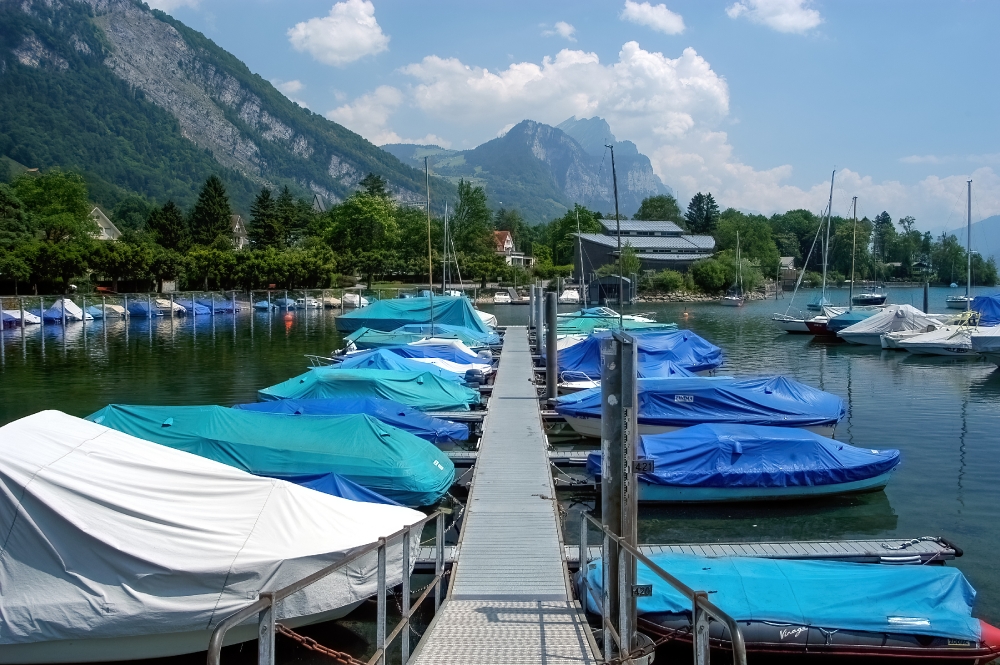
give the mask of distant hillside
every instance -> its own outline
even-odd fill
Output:
[[[531,221],[542,221],[561,215],[575,203],[607,213],[614,213],[614,202],[610,156],[604,155],[603,144],[614,142],[619,191],[619,204],[622,215],[632,216],[645,197],[671,192],[653,172],[649,160],[629,141],[617,142],[604,119],[577,120],[572,117],[557,128],[530,120],[523,121],[503,135],[471,150],[455,151],[433,146],[393,144],[382,147],[407,164],[422,167],[425,155],[434,173],[455,182],[460,178],[470,179],[485,186],[492,205],[519,209]]]
[[[384,176],[399,200],[423,200],[424,176],[353,132],[291,102],[233,56],[202,35],[161,12],[133,0],[0,0],[0,155],[29,167],[61,167],[83,170],[96,201],[111,205],[128,189],[160,202],[168,198],[189,206],[206,177],[214,172],[223,177],[238,209],[247,210],[252,196],[261,185],[290,185],[300,195],[318,194],[330,203],[346,197],[369,171]],[[453,187],[440,181],[434,187],[452,193]]]
[[[1000,264],[1000,215],[995,215],[971,224],[972,251],[981,253],[986,259],[992,256],[999,266]],[[963,246],[966,244],[966,226],[947,232],[955,235]]]

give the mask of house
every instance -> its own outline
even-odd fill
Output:
[[[712,236],[688,234],[674,222],[649,220],[624,220],[620,220],[621,242],[623,247],[627,244],[635,248],[643,270],[660,270],[664,269],[685,270],[695,261],[713,256],[716,242]],[[574,273],[583,269],[586,275],[595,272],[603,265],[618,262],[618,224],[612,219],[602,219],[603,232],[574,234],[580,238],[574,250]]]
[[[504,257],[507,265],[529,268],[533,263],[533,257],[525,256],[523,252],[516,252],[512,236],[509,231],[494,231],[494,239],[496,247],[496,254]]]
[[[240,250],[247,248],[249,245],[249,240],[246,228],[241,216],[234,213],[231,217],[231,229],[232,241],[235,249]]]
[[[312,208],[314,212],[319,213],[325,213],[327,210],[327,206],[325,201],[318,193],[314,193],[312,204]]]
[[[103,212],[100,208],[95,206],[90,214],[90,218],[97,224],[98,228],[95,237],[99,240],[114,240],[120,238],[122,234],[119,230]]]
[[[795,261],[794,257],[780,257],[779,261],[780,271],[780,280],[783,288],[794,288],[797,278],[797,271],[795,267]]]

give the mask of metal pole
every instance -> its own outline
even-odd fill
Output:
[[[531,285],[529,292],[529,300],[528,323],[528,327],[529,331],[534,328],[534,310],[535,290],[535,286]]]
[[[272,310],[271,297],[271,293],[270,288],[267,292],[267,309],[269,316],[271,316]]]
[[[170,297],[170,312],[171,320],[173,320],[174,312],[175,301],[174,298],[174,294],[175,293],[171,292]]]
[[[147,292],[147,317],[151,322],[153,314],[151,303],[151,297]],[[127,300],[127,296],[125,296],[126,302]]]
[[[638,372],[637,345],[631,336],[622,333],[620,347],[621,361],[622,456],[622,538],[630,546],[637,547],[638,486],[635,472],[637,449],[639,442],[637,417],[638,411],[637,378]],[[637,622],[636,597],[632,592],[637,576],[637,564],[635,558],[623,549],[619,569],[626,595],[622,597],[619,633],[624,645],[630,650],[636,647],[634,634]]]
[[[26,332],[25,329],[26,325],[25,316],[23,297],[19,299],[20,316],[20,320],[22,339],[22,348],[24,348],[24,340]]]
[[[436,546],[435,575],[440,578],[444,572],[444,549],[445,545],[444,540],[444,513],[439,513],[436,519]],[[443,594],[443,582],[439,582],[435,592],[435,615],[439,609]]]
[[[66,325],[66,303],[67,297],[64,295],[62,299],[59,300],[61,313],[61,322],[64,329]]]
[[[622,368],[620,362],[620,343],[615,335],[601,340],[601,393],[602,397],[601,430],[601,497],[602,525],[615,535],[622,535],[622,478],[623,454],[622,447],[623,413],[619,402],[622,390]],[[619,547],[617,543],[606,538],[606,550],[603,557],[604,575],[603,587],[606,596],[604,617],[610,621],[619,616],[621,600],[618,593],[618,578]],[[606,633],[605,644],[610,641]]]
[[[287,289],[286,291],[285,289],[284,303],[286,312],[289,310],[288,293]]]
[[[410,651],[410,636],[411,632],[409,615],[410,611],[411,598],[410,579],[410,529],[408,528],[404,531],[402,545],[402,588],[401,592],[402,598],[402,605],[401,612],[405,625],[402,632],[401,641],[402,656],[401,661],[404,665],[409,661]]]
[[[929,313],[929,282],[925,280],[923,291],[923,309],[924,313]]]
[[[589,562],[588,539],[588,524],[585,512],[581,516],[581,520],[579,544],[579,558],[578,556],[579,569],[582,575],[586,574],[586,567]],[[586,606],[586,597],[583,604]]]
[[[43,330],[45,323],[44,311],[45,313],[44,305],[44,301],[43,297],[39,296],[40,309],[40,325]],[[42,337],[44,341],[44,334]]]
[[[549,292],[546,296],[546,317],[545,346],[547,355],[546,360],[546,395],[551,404],[557,398],[558,372],[558,355],[556,330],[557,326],[557,293]]]
[[[384,665],[386,661],[385,655],[386,625],[386,546],[385,539],[380,538],[377,553],[377,559],[378,563],[377,572],[377,625],[376,646],[382,652],[377,662]]]
[[[232,293],[232,309],[234,317],[235,317],[237,310],[236,298],[236,294],[235,289]]]
[[[972,181],[971,178],[967,182],[967,194],[968,198],[967,211],[967,272],[966,297],[966,309],[968,312],[971,308],[971,302],[970,298],[971,290],[971,204],[971,185]]]
[[[274,665],[275,659],[275,610],[273,598],[270,593],[260,593],[261,598],[271,597],[271,601],[266,608],[260,611],[258,615],[258,665]]]

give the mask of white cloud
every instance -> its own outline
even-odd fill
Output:
[[[543,30],[542,35],[545,36],[553,36],[558,35],[572,42],[576,41],[575,34],[576,30],[574,26],[564,21],[560,21],[555,23],[552,29]]]
[[[300,80],[281,81],[280,79],[271,79],[272,85],[291,101],[305,108],[309,108],[307,104],[296,96],[300,92],[306,87]]]
[[[368,0],[347,0],[334,4],[328,16],[313,18],[295,25],[287,33],[292,46],[300,52],[307,52],[320,62],[335,66],[342,66],[366,56],[387,50],[390,38],[384,34],[375,17],[373,4]]]
[[[823,20],[820,12],[810,7],[812,0],[740,0],[727,8],[727,15],[731,18],[745,17],[752,22],[765,25],[779,32],[790,33],[804,33],[818,26]]]
[[[620,19],[646,26],[669,35],[681,34],[685,29],[682,16],[669,10],[664,4],[652,5],[648,2],[637,3],[631,0],[626,0]]]
[[[395,143],[432,144],[447,148],[452,145],[448,140],[430,133],[420,138],[404,138],[388,127],[390,116],[403,104],[404,96],[400,90],[391,86],[380,86],[373,91],[358,98],[351,103],[335,108],[326,114],[327,118],[339,123],[363,136],[376,145]]]
[[[148,0],[147,3],[150,8],[160,10],[168,13],[182,6],[186,6],[195,8],[199,5],[199,0]]]

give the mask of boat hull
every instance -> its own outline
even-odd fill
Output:
[[[844,483],[810,486],[774,487],[686,487],[656,484],[639,481],[639,501],[651,503],[689,503],[736,502],[804,499],[838,495],[878,491],[884,489],[890,479],[891,471],[868,479]]]
[[[953,309],[967,309],[973,298],[957,297],[949,297],[946,301],[946,307]]]
[[[859,345],[865,345],[878,347],[882,347],[882,333],[849,333],[844,335],[842,331],[837,335],[849,343]]]
[[[915,355],[941,356],[971,358],[979,358],[978,354],[970,348],[960,347],[929,346],[919,346],[902,344],[900,347]]]
[[[601,418],[584,418],[567,415],[563,417],[573,430],[582,436],[601,439]],[[639,422],[639,435],[645,435],[658,434],[675,431],[684,428],[677,426],[648,424]],[[802,428],[828,438],[833,438],[835,432],[836,424],[830,424]]]
[[[735,298],[725,297],[720,300],[720,304],[724,306],[735,307],[742,307],[744,304],[744,298]]]
[[[804,319],[784,318],[780,318],[776,317],[771,319],[777,327],[785,332],[795,334],[808,334],[810,331]]]
[[[213,630],[194,631],[88,639],[74,639],[0,645],[0,663],[34,664],[39,663],[68,663],[122,661],[175,656],[206,651]],[[291,628],[340,619],[354,610],[365,601],[361,600],[343,607],[313,615],[282,619],[281,623]],[[231,629],[226,635],[225,646],[257,639],[257,622],[252,620]]]
[[[807,320],[805,323],[808,329],[808,331],[814,335],[826,336],[831,335],[835,335],[835,333],[829,331],[827,326],[828,322],[827,320],[818,321],[814,320]]]
[[[852,298],[852,303],[855,305],[884,305],[887,299],[887,295],[873,295],[869,296],[856,296]]]

